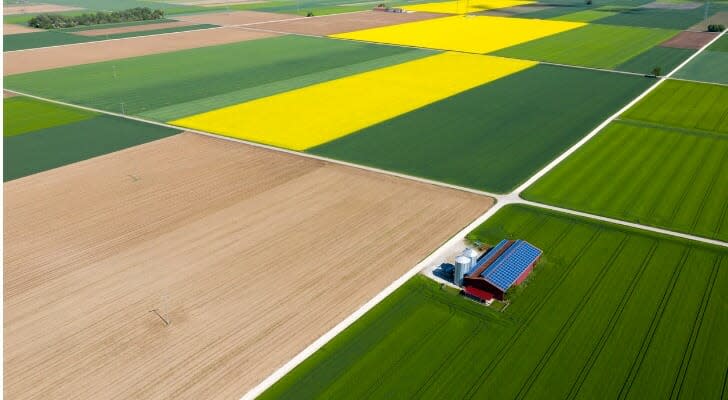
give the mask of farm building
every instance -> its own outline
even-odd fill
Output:
[[[506,292],[510,287],[519,285],[530,273],[540,259],[542,251],[524,240],[508,240],[504,239],[479,258],[468,274],[463,277],[463,285],[465,293],[485,301],[492,299],[503,300]]]

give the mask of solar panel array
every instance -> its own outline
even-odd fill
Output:
[[[518,278],[528,267],[534,261],[542,254],[541,250],[522,240],[518,240],[509,248],[491,265],[481,274],[483,278],[504,292],[509,289]]]
[[[487,254],[476,262],[468,272],[466,275],[468,275],[474,272],[484,264],[486,263],[495,256],[501,248],[505,246],[509,241],[506,239],[504,239],[495,246],[489,250]]]

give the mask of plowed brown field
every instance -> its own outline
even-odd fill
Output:
[[[54,47],[32,49],[4,54],[4,75],[8,75],[105,61],[174,51],[257,39],[277,35],[272,33],[231,28],[214,28],[200,30],[158,35],[137,37],[115,40],[93,42]]]
[[[408,270],[492,205],[489,198],[203,136],[187,133],[5,183],[4,395],[11,399],[191,398],[196,399],[237,398]],[[167,327],[153,309],[172,322]]]

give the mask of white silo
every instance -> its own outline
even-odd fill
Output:
[[[458,286],[462,286],[463,280],[463,276],[468,273],[471,266],[471,258],[461,255],[455,258],[454,283]]]
[[[473,249],[468,247],[463,250],[462,255],[471,259],[471,268],[475,265],[476,265],[478,257],[478,253],[477,251]]]

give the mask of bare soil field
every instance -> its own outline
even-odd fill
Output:
[[[174,51],[216,45],[276,36],[272,33],[229,28],[212,28],[208,29],[167,34],[136,37],[114,40],[102,41],[33,49],[4,53],[4,75],[8,75],[105,61]]]
[[[712,40],[718,33],[706,32],[701,32],[683,31],[665,42],[661,43],[661,46],[666,47],[693,49],[699,49]]]
[[[29,14],[35,14],[57,12],[71,11],[76,10],[80,10],[83,8],[51,4],[34,4],[30,5],[3,5],[3,14],[6,15]]]
[[[5,91],[3,91],[3,96],[4,98],[8,98],[16,96],[16,94],[11,92]]]
[[[3,35],[9,35],[25,33],[39,32],[44,30],[16,24],[3,24]]]
[[[13,399],[187,398],[202,399],[236,399],[388,285],[493,204],[489,198],[190,133],[183,134],[5,183],[4,394]]]
[[[96,29],[73,32],[77,35],[88,36],[99,36],[108,35],[131,32],[141,32],[159,29],[172,28],[193,25],[193,23],[185,21],[174,21],[174,22],[147,24],[127,26],[123,27],[107,28]]]
[[[689,28],[689,30],[702,32],[707,31],[708,25],[713,24],[722,24],[728,26],[728,11],[720,11],[711,16],[705,21],[703,21]]]
[[[249,4],[262,3],[266,0],[191,0],[193,1],[177,2],[177,4],[191,5],[207,7],[210,7],[222,5],[243,4]]]
[[[189,22],[197,24],[212,24],[222,26],[240,26],[259,23],[263,22],[274,21],[289,19],[302,19],[303,17],[296,15],[283,14],[253,11],[235,11],[233,12],[207,13],[182,16],[176,16],[175,19]]]
[[[394,13],[378,11],[364,11],[353,13],[328,15],[317,17],[267,23],[257,24],[253,27],[259,29],[266,29],[279,32],[321,36],[348,32],[365,29],[398,24],[447,16],[443,14],[425,13]]]

